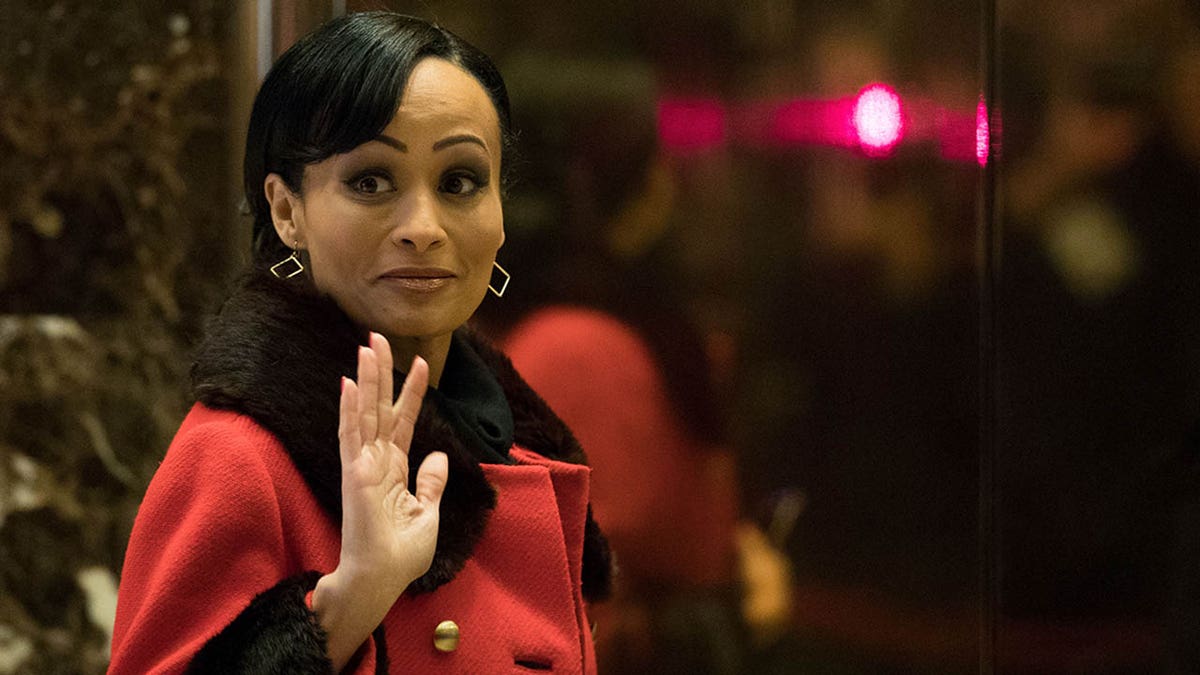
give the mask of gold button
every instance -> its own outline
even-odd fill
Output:
[[[457,649],[460,639],[460,631],[458,625],[453,621],[447,620],[439,623],[435,630],[434,637],[434,645],[437,650],[444,652],[452,652]]]

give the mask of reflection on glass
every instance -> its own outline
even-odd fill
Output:
[[[1172,78],[1192,57],[1200,31],[1194,6],[1167,2],[1039,3],[1000,1],[1000,96],[1005,126],[999,201],[1003,254],[999,261],[997,431],[1000,594],[998,669],[1011,672],[1192,672],[1198,664],[1195,525],[1197,386],[1198,231],[1195,225],[1199,171],[1183,118],[1194,118],[1196,96]]]

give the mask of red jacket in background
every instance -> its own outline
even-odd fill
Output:
[[[606,313],[573,307],[552,307],[538,311],[517,325],[504,340],[504,349],[520,373],[574,432],[592,465],[591,499],[594,515],[611,542],[622,574],[632,580],[685,588],[729,583],[733,573],[736,493],[732,459],[727,451],[692,438],[669,400],[663,376],[645,341],[631,328]]]

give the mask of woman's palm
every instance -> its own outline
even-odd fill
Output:
[[[417,471],[416,490],[410,492],[408,451],[428,379],[428,366],[422,359],[415,359],[398,400],[392,401],[392,356],[386,338],[372,333],[370,347],[359,348],[358,381],[343,380],[338,440],[341,448],[343,514],[341,559],[338,567],[361,578],[370,578],[380,584],[380,591],[399,593],[428,569],[434,553],[439,523],[438,507],[448,474],[446,455],[432,451]]]

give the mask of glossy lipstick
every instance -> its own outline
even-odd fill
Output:
[[[392,269],[379,276],[379,280],[416,292],[434,292],[448,285],[455,277],[454,273],[445,268],[431,267],[406,266]]]

